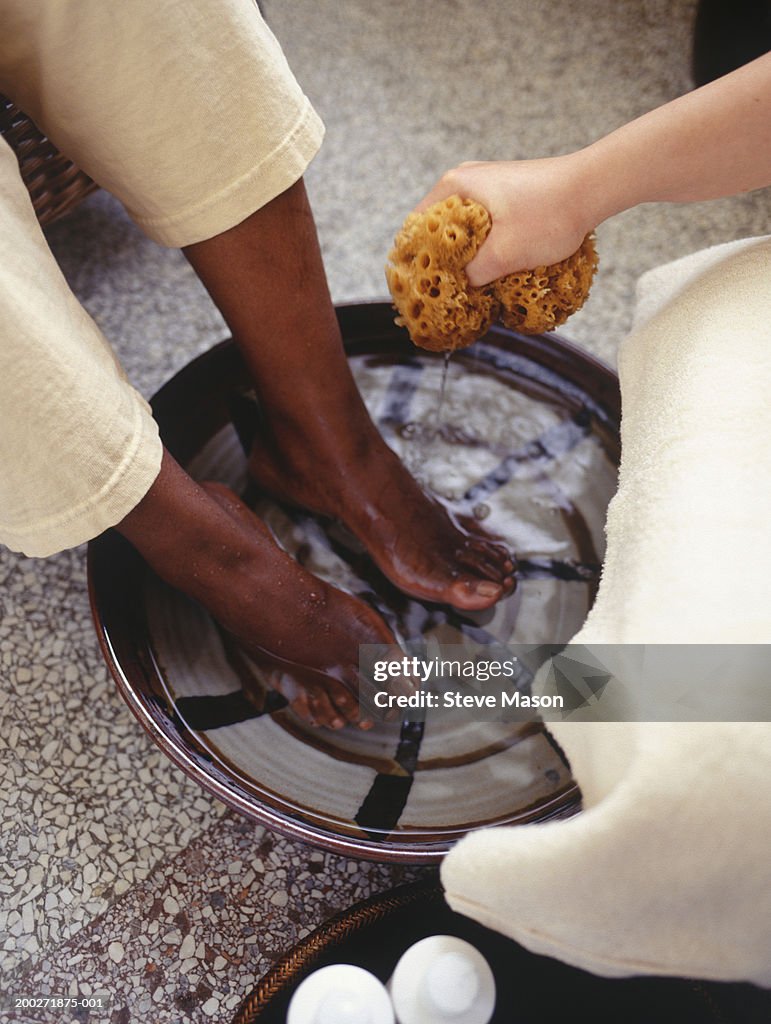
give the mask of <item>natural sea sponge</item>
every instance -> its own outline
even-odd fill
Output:
[[[453,196],[432,206],[422,214],[409,214],[395,240],[386,269],[387,281],[398,313],[397,324],[406,326],[414,343],[421,347],[434,350],[451,350],[469,345],[487,331],[498,315],[499,305],[490,288],[475,288],[469,284],[464,268],[489,232],[491,223],[487,209],[472,201]]]
[[[396,323],[407,328],[415,345],[437,351],[449,351],[468,346],[484,334],[499,316],[507,327],[528,334],[547,332],[560,325],[585,302],[598,261],[591,234],[586,237],[576,253],[559,263],[510,274],[479,288],[469,284],[465,269],[490,231],[491,221],[488,211],[477,202],[454,195],[435,204],[420,214],[410,213],[396,237],[385,274],[398,315]]]
[[[525,334],[548,332],[565,322],[569,316],[583,305],[588,295],[598,260],[592,236],[587,234],[578,250],[566,259],[552,265],[538,267],[530,271],[518,272],[504,276],[492,283],[493,291],[501,306],[500,316],[505,326]]]

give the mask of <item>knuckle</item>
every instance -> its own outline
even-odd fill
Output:
[[[463,177],[461,167],[457,167],[449,170],[444,174],[441,180],[444,185],[454,188],[459,186]]]

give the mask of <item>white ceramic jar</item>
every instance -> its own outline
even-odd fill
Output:
[[[394,1015],[391,1000],[385,987],[374,975],[360,967],[348,964],[333,964],[316,971],[303,980],[293,995],[288,1009],[287,1024],[394,1024]]]
[[[488,1024],[494,1010],[496,994],[494,977],[488,963],[476,948],[464,940],[448,935],[436,935],[427,937],[410,947],[399,960],[388,985],[398,1024]]]

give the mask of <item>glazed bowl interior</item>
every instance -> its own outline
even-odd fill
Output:
[[[522,337],[500,327],[450,360],[414,349],[385,302],[338,307],[338,316],[354,376],[379,430],[424,487],[459,520],[473,520],[517,554],[517,591],[486,612],[466,613],[413,600],[400,593],[374,567],[361,545],[339,524],[322,522],[259,493],[247,478],[245,449],[257,410],[245,367],[233,342],[225,341],[189,364],[159,391],[152,403],[165,445],[195,478],[222,481],[247,498],[285,549],[313,572],[369,602],[386,620],[400,640],[520,644],[566,643],[581,626],[595,595],[602,560],[604,513],[615,488],[618,453],[619,398],[614,372],[557,336]],[[162,583],[118,535],[108,532],[89,546],[89,585],[94,617],[103,653],[124,699],[150,735],[186,773],[232,807],[282,833],[350,856],[419,863],[436,862],[465,832],[482,826],[540,820],[575,812],[580,796],[558,748],[540,723],[474,722],[448,718],[417,728],[408,715],[365,732],[349,727],[335,732],[312,727],[294,715],[266,676],[199,606]]]

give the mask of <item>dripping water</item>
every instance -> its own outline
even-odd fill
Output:
[[[399,435],[406,440],[416,442],[406,461],[409,469],[422,483],[426,483],[426,468],[437,455],[437,444],[444,437],[445,429],[442,419],[445,403],[451,352],[446,350],[443,354],[443,364],[439,384],[439,391],[436,409],[433,415],[429,414],[423,421],[410,421],[401,425],[398,429]],[[452,429],[449,424],[446,429]]]
[[[440,385],[439,396],[436,415],[434,435],[440,435],[442,428],[442,414],[445,401],[449,368],[452,352],[448,350],[444,352],[444,363],[441,376]]]

